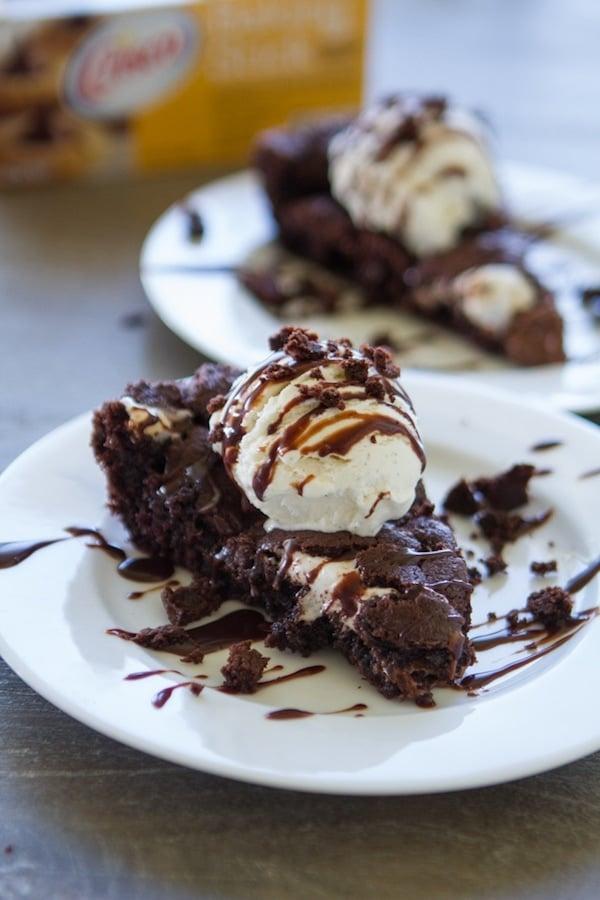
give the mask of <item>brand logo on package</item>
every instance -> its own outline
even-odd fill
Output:
[[[197,21],[186,13],[178,11],[160,11],[153,13],[119,16],[101,25],[77,48],[65,72],[64,89],[67,101],[80,114],[94,118],[110,118],[126,115],[151,105],[173,89],[188,71],[195,58],[199,40]]]

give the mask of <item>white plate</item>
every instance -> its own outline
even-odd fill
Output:
[[[600,694],[600,622],[593,620],[564,646],[493,685],[476,699],[454,690],[437,691],[438,707],[429,711],[382,698],[333,652],[316,655],[310,662],[325,662],[327,672],[239,698],[207,689],[197,698],[183,688],[159,711],[150,704],[155,692],[182,679],[169,674],[132,682],[123,680],[128,673],[164,667],[209,674],[214,685],[226,653],[210,654],[201,666],[187,667],[165,654],[153,653],[105,633],[113,625],[133,629],[165,623],[157,591],[136,602],[126,599],[132,585],[117,576],[112,561],[75,538],[42,549],[17,567],[0,570],[0,652],[17,673],[46,698],[77,719],[120,741],[166,759],[224,776],[287,788],[354,794],[396,794],[450,790],[494,783],[545,770],[600,748],[600,710],[594,699]],[[581,480],[577,476],[599,464],[600,434],[593,426],[455,381],[451,389],[434,376],[413,376],[406,380],[419,412],[430,459],[425,482],[436,500],[459,475],[494,472],[517,460],[534,460],[555,472],[534,482],[534,508],[556,507],[550,523],[509,549],[510,577],[499,575],[482,583],[474,594],[474,621],[485,620],[487,611],[502,613],[521,604],[534,586],[553,581],[531,576],[529,561],[557,557],[561,583],[597,555],[597,510],[600,504],[600,477]],[[0,477],[0,540],[57,538],[68,525],[100,525],[109,537],[119,537],[119,525],[105,514],[104,482],[89,449],[89,416],[81,417],[56,430],[27,451]],[[343,714],[277,722],[264,718],[269,709],[288,706],[326,712],[360,702],[369,706],[363,718]],[[301,658],[268,650],[273,663],[282,663],[287,673],[307,664]],[[598,601],[598,582],[576,596],[580,610]],[[563,440],[563,445],[543,454],[527,452],[534,443],[548,439]],[[496,650],[483,655],[479,667],[490,667]],[[468,547],[469,524],[461,524],[461,538]]]
[[[508,164],[503,167],[503,180],[511,208],[526,221],[571,221],[554,238],[551,248],[539,246],[534,252],[542,254],[548,266],[549,283],[557,290],[560,308],[566,323],[566,344],[570,363],[522,369],[480,350],[448,330],[391,310],[371,310],[302,319],[326,336],[347,335],[359,343],[385,332],[412,349],[397,356],[403,368],[442,369],[490,386],[500,387],[559,408],[582,412],[600,408],[600,330],[582,310],[576,288],[600,284],[600,188],[567,175],[536,167]],[[244,172],[211,183],[191,195],[186,202],[200,212],[206,228],[203,240],[196,244],[187,238],[186,219],[180,204],[173,205],[156,223],[146,239],[141,256],[141,278],[149,300],[164,323],[189,344],[212,358],[244,367],[261,359],[267,339],[281,324],[228,273],[184,272],[186,266],[236,266],[274,239],[274,229],[269,209],[252,173]]]

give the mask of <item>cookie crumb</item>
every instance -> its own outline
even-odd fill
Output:
[[[548,561],[531,561],[530,568],[531,572],[540,575],[545,575],[557,571],[557,560],[550,560]]]
[[[232,693],[254,693],[269,659],[261,654],[258,650],[252,649],[250,639],[233,645],[230,649],[227,663],[220,669],[224,679],[223,687],[226,691]]]

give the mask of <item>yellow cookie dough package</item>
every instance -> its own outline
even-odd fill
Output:
[[[262,128],[315,115],[352,109],[360,103],[368,0],[166,0],[6,0],[0,8],[0,183],[2,187],[63,179],[98,178],[122,174],[145,174],[178,167],[219,168],[243,163],[254,134]]]

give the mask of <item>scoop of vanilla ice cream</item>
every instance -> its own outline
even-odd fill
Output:
[[[224,407],[212,415],[210,424],[227,469],[251,503],[267,516],[266,528],[305,529],[327,532],[346,530],[359,535],[375,535],[385,521],[403,516],[412,504],[425,459],[412,405],[395,377],[384,376],[370,359],[344,345],[327,343],[324,357],[308,363],[279,352],[253,373],[243,376],[233,387]],[[348,360],[361,361],[354,375]]]
[[[329,147],[329,174],[332,193],[357,226],[386,233],[401,241],[406,248],[419,257],[451,249],[458,241],[463,230],[479,221],[484,214],[499,207],[500,195],[480,122],[466,110],[448,105],[441,100],[400,95],[363,112],[348,128],[334,137]]]
[[[479,327],[484,328],[493,333],[501,333],[506,331],[515,315],[532,307],[536,301],[536,289],[530,279],[515,265],[507,264],[488,264],[465,271],[454,280],[453,291],[461,300],[461,310],[466,319]]]

